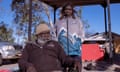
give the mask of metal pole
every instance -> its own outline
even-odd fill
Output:
[[[68,17],[66,17],[67,19],[67,44],[68,54],[69,56],[69,30],[68,23],[69,25]]]
[[[31,33],[32,21],[32,0],[30,0],[29,5],[29,19],[28,32],[28,41],[31,41]]]
[[[58,8],[54,8],[54,25],[56,21],[56,9]],[[57,25],[56,27],[56,31],[55,32],[57,36]]]
[[[110,10],[110,0],[107,0],[107,4],[108,16],[108,27],[109,35],[108,33],[109,37],[109,41],[110,53],[109,55],[111,62],[113,57],[112,46],[112,38],[111,27],[111,23]]]
[[[56,21],[56,8],[54,8],[54,25]]]
[[[104,7],[104,16],[105,22],[104,20],[105,24],[105,34],[107,37],[107,23],[106,12],[106,7]]]

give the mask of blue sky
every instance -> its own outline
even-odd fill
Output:
[[[82,14],[84,19],[88,20],[88,22],[90,25],[90,29],[88,30],[98,32],[103,32],[105,28],[104,27],[104,8],[100,5],[94,5],[92,6],[85,6],[84,5]],[[120,4],[111,4],[110,9],[111,13],[110,11],[111,17],[111,23],[112,31],[116,33],[120,34],[120,29],[119,31],[120,24],[120,20],[119,22],[120,18],[120,11],[119,7],[120,9]]]
[[[0,22],[3,21],[9,25],[11,27],[14,25],[12,24],[13,22],[13,11],[12,13],[10,5],[12,0],[2,0],[0,4]]]
[[[102,6],[100,5],[91,5],[89,6],[83,6],[82,13],[82,15],[83,19],[88,21],[88,25],[89,23],[90,25],[89,31],[94,32],[103,32],[105,28],[104,27],[104,10]],[[9,24],[10,27],[13,27],[13,23],[12,25],[13,21],[13,14],[10,8],[11,0],[2,0],[2,2],[0,4],[0,22],[3,21],[8,24]],[[120,24],[120,20],[119,22],[120,18],[120,4],[112,4],[110,7],[111,12],[109,13],[111,13],[111,17],[112,31],[113,32],[120,34],[120,29],[119,31]]]

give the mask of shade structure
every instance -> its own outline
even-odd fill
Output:
[[[53,7],[53,8],[57,8],[61,6],[66,2],[70,2],[74,4],[76,7],[77,5],[80,6],[93,5],[99,5],[97,4],[103,5],[107,5],[107,0],[39,0],[41,1]],[[120,3],[120,0],[110,0],[110,3]]]
[[[108,33],[109,31],[108,35],[110,46],[110,52],[111,50],[110,55],[111,60],[113,55],[112,52],[112,40],[111,27],[111,23],[110,10],[110,4],[115,3],[120,3],[120,0],[39,0],[53,7],[55,11],[58,7],[59,7],[63,5],[65,2],[70,2],[74,4],[72,5],[78,6],[76,5],[80,6],[93,5],[102,5],[104,7],[105,15],[105,28],[107,28],[106,25],[107,27],[106,20],[107,22],[106,18],[107,20],[106,15],[106,9],[107,7],[108,16],[107,14],[108,17]],[[54,11],[54,15],[55,17],[55,13]],[[54,16],[54,20],[55,22],[55,18]],[[107,32],[107,29],[105,29],[106,30]]]

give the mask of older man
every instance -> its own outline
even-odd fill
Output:
[[[64,51],[62,47],[59,44],[59,43],[53,40],[51,40],[50,31],[47,25],[48,24],[41,24],[37,27],[36,31],[37,41],[35,42],[28,42],[25,47],[23,51],[21,59],[19,61],[19,66],[21,70],[21,72],[63,72],[63,70],[62,66],[67,65],[67,66],[71,66],[73,63],[78,64],[77,62],[78,62],[77,60],[73,60],[72,58],[66,56]]]

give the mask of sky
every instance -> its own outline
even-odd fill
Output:
[[[3,21],[11,27],[13,26],[12,22],[13,24],[13,11],[12,13],[11,9],[10,5],[11,7],[11,1],[13,0],[1,0],[0,5],[0,22]]]
[[[91,5],[89,6],[83,6],[82,9],[82,17],[83,19],[88,21],[88,23],[90,26],[90,28],[88,30],[91,32],[100,32],[98,33],[103,32],[105,31],[104,18],[104,8],[100,5]],[[12,0],[2,0],[0,3],[0,22],[3,21],[9,25],[9,27],[13,27],[14,26],[13,24],[13,20],[14,16],[12,11],[11,10],[10,5]],[[111,4],[110,7],[111,24],[112,33],[113,32],[120,34],[120,29],[119,31],[120,25],[120,3],[118,4]]]
[[[84,19],[87,20],[88,20],[88,22],[90,25],[90,30],[89,28],[90,31],[101,32],[105,31],[104,15],[104,8],[100,5],[95,5],[91,6],[85,6],[84,5],[82,14]],[[120,4],[111,4],[110,7],[110,12],[111,22],[111,26],[112,32],[114,32],[120,34],[120,29],[119,31],[120,24],[120,20],[119,22],[120,18]]]

